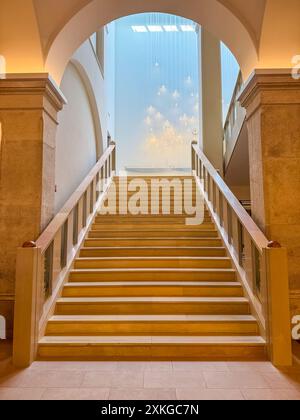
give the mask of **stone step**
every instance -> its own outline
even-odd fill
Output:
[[[170,315],[166,316],[158,315],[131,315],[97,316],[53,316],[49,321],[47,328],[46,335],[63,336],[80,336],[127,335],[131,336],[136,335],[164,335],[178,336],[182,335],[186,336],[203,335],[258,335],[258,326],[256,320],[252,316],[230,315],[232,316],[218,315]]]
[[[201,336],[197,337],[159,336],[97,336],[83,337],[77,336],[59,337],[55,336],[51,337],[47,336],[40,340],[38,352],[38,356],[40,360],[90,360],[107,361],[111,360],[122,361],[215,361],[266,360],[265,342],[261,337],[255,336]]]
[[[185,298],[157,297],[144,298],[128,297],[126,298],[59,298],[56,304],[55,315],[148,315],[167,315],[171,314],[182,315],[250,315],[250,309],[249,302],[244,298],[194,298],[183,297]]]

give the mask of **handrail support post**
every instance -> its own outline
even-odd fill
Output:
[[[267,315],[266,313],[268,342],[268,351],[270,359],[274,365],[280,367],[292,365],[292,349],[291,326],[290,315],[289,292],[288,261],[286,248],[273,247],[263,248],[263,258],[265,262],[266,278],[266,295],[265,299]]]
[[[25,368],[31,365],[36,358],[38,341],[39,327],[38,328],[39,320],[39,307],[41,291],[40,277],[41,261],[41,250],[35,247],[18,248],[16,268],[16,299],[17,305],[15,306],[14,323],[13,358],[13,365],[19,368]]]

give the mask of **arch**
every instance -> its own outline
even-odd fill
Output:
[[[103,153],[103,140],[101,124],[100,119],[100,112],[98,109],[97,101],[95,96],[95,92],[93,88],[88,75],[85,69],[81,63],[77,59],[73,57],[70,62],[75,68],[85,88],[88,98],[90,105],[91,110],[94,124],[96,141],[96,148],[97,160],[101,157]]]
[[[60,83],[65,67],[75,51],[90,35],[101,27],[119,18],[134,14],[150,12],[159,12],[173,14],[193,20],[224,42],[232,51],[240,65],[245,79],[256,66],[258,61],[258,47],[253,39],[251,31],[247,29],[235,14],[217,0],[187,0],[183,1],[165,0],[142,0],[124,0],[120,1],[116,0],[92,0],[76,14],[61,26],[46,53],[45,68],[59,84]]]

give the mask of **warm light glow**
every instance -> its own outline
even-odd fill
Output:
[[[144,33],[149,31],[147,29],[146,26],[132,26],[132,30],[137,33]]]

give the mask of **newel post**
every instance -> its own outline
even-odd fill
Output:
[[[270,242],[267,248],[264,249],[264,257],[266,273],[266,308],[267,330],[268,350],[270,359],[275,366],[292,366],[292,352],[291,325],[289,295],[288,259],[286,248],[282,248],[280,244],[276,242]]]
[[[24,244],[22,248],[19,248],[17,252],[16,273],[15,307],[14,322],[13,358],[13,365],[20,368],[29,367],[36,358],[39,335],[39,309],[41,286],[40,282],[41,274],[41,251],[34,242],[29,242]]]

